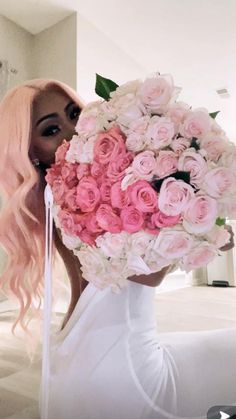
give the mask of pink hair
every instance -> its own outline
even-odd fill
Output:
[[[0,104],[0,123],[1,141],[0,164],[0,190],[3,201],[0,216],[0,242],[7,255],[7,263],[1,276],[0,287],[9,298],[17,299],[20,304],[20,310],[11,330],[13,334],[16,327],[19,322],[25,334],[35,349],[40,336],[38,335],[33,337],[27,326],[34,316],[41,318],[40,310],[44,288],[45,219],[43,174],[34,167],[29,156],[29,152],[31,141],[33,106],[35,98],[43,91],[53,87],[63,91],[83,109],[84,104],[75,91],[64,83],[57,80],[47,79],[33,79],[11,89],[4,97]],[[56,254],[55,244],[53,242],[53,267],[55,266]],[[31,314],[30,319],[26,324],[25,317],[28,310]],[[27,347],[28,354],[32,360],[33,351]],[[37,307],[36,301],[39,303]]]

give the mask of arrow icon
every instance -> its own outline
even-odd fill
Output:
[[[229,416],[227,413],[220,411],[221,417],[221,419],[226,419],[230,418],[230,414]]]

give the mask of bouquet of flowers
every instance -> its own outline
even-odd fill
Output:
[[[220,252],[220,248],[229,241],[230,235],[224,227],[225,219],[236,215],[236,148],[215,120],[218,112],[210,113],[204,108],[193,109],[187,104],[177,100],[180,89],[175,87],[171,76],[158,74],[144,80],[135,80],[120,86],[110,80],[97,75],[96,92],[102,98],[86,106],[82,111],[76,126],[76,133],[70,142],[65,141],[57,150],[55,162],[47,173],[46,179],[51,187],[54,198],[53,213],[56,226],[61,230],[63,243],[79,258],[84,278],[102,289],[108,286],[116,293],[126,284],[128,276],[157,272],[171,264],[187,272],[198,267],[205,266]]]

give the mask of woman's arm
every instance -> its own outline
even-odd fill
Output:
[[[135,275],[128,278],[128,280],[129,280],[145,285],[153,287],[159,286],[161,282],[162,282],[166,275],[173,271],[175,269],[175,265],[171,265],[164,267],[162,270],[151,274],[145,275]]]

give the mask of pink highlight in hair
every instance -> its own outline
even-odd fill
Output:
[[[0,243],[7,255],[7,263],[0,279],[0,288],[8,298],[18,299],[20,306],[19,314],[11,329],[13,334],[19,322],[28,343],[27,351],[31,361],[37,344],[41,336],[41,329],[32,334],[28,329],[28,324],[33,318],[42,319],[41,306],[44,288],[44,263],[45,241],[45,221],[44,194],[45,181],[42,173],[36,170],[29,157],[29,152],[31,137],[33,106],[36,96],[42,92],[52,87],[59,88],[64,92],[82,108],[84,104],[74,90],[64,83],[57,80],[47,79],[33,79],[13,88],[5,95],[0,104],[0,122],[1,142],[0,165],[0,192],[3,199],[0,215]],[[53,242],[53,267],[55,266],[56,256],[56,248]],[[26,313],[29,313],[30,320],[26,322]]]

